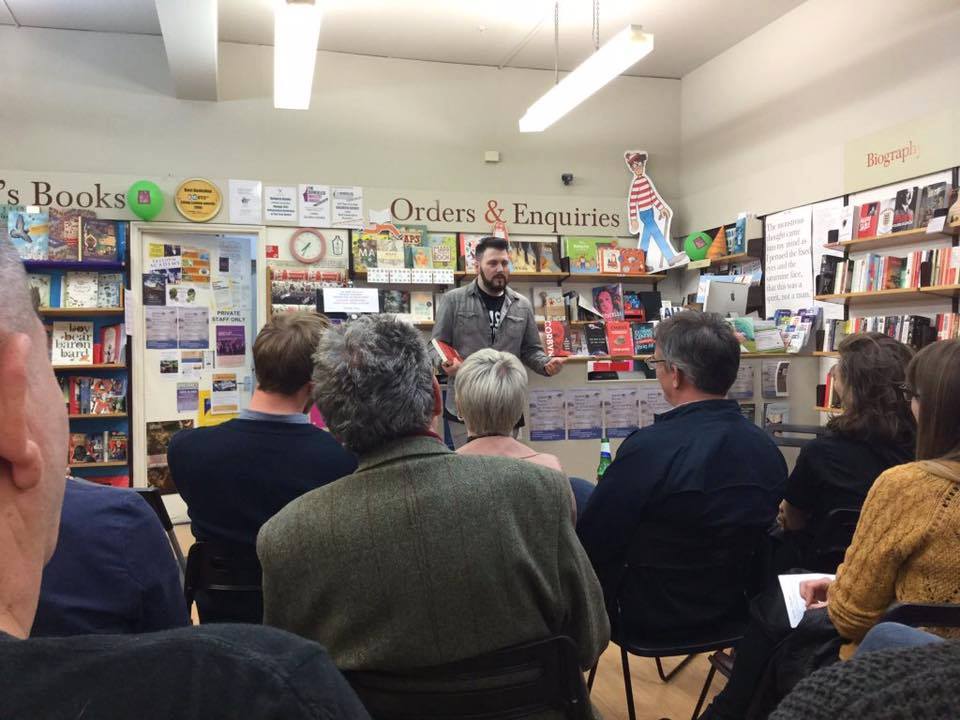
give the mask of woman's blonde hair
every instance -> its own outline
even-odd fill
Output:
[[[527,395],[527,374],[520,361],[512,354],[487,348],[476,351],[465,360],[455,376],[455,390],[458,409],[471,433],[477,435],[510,434],[525,410]]]

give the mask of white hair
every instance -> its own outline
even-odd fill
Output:
[[[456,374],[455,389],[458,409],[471,433],[478,435],[501,434],[510,434],[524,411],[527,397],[527,374],[519,359],[512,354],[487,348],[476,351],[467,358]]]

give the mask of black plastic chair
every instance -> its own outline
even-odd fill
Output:
[[[748,623],[748,599],[759,590],[769,559],[769,543],[766,528],[756,527],[687,531],[671,527],[647,525],[634,537],[618,588],[611,617],[612,641],[620,647],[622,669],[629,719],[636,719],[629,665],[629,655],[656,659],[662,680],[668,680],[697,654],[735,647]],[[637,630],[635,619],[644,617],[651,607],[644,594],[661,592],[659,608],[668,613],[672,585],[683,599],[683,617],[698,618],[698,627],[678,627],[659,634],[651,628]],[[716,671],[713,666],[708,674],[692,717],[698,716]],[[663,673],[658,658],[684,656],[684,660],[668,674]],[[698,598],[703,598],[703,614],[694,608]],[[597,666],[590,670],[588,685],[591,689]],[[624,593],[632,581],[632,592]]]
[[[893,603],[879,622],[893,622],[913,627],[948,627],[955,628],[960,627],[960,604],[945,604]]]
[[[558,636],[513,647],[445,665],[399,672],[361,671],[344,671],[344,675],[374,720],[506,720],[549,711],[561,712],[568,720],[590,720],[592,713],[577,658],[577,647],[569,637]]]
[[[846,550],[851,543],[860,517],[860,509],[834,509],[827,514],[816,533],[807,559],[803,565],[810,570],[816,572],[835,573],[838,566],[843,562]]]
[[[778,447],[792,447],[801,448],[817,437],[826,433],[828,429],[824,426],[775,423],[764,425],[765,431]],[[811,438],[798,437],[796,435],[811,435]],[[785,437],[783,433],[789,433],[792,437]]]
[[[189,609],[196,601],[200,623],[217,622],[237,622],[258,624],[262,622],[263,605],[262,596],[262,573],[260,564],[254,549],[243,546],[211,542],[196,542],[189,550],[184,587],[184,595]]]
[[[169,539],[180,569],[181,582],[185,583],[186,560],[174,530],[174,526],[164,504],[159,490],[154,487],[141,488],[133,488],[156,513]]]

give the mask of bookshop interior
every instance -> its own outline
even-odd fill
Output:
[[[960,718],[960,2],[956,0],[686,0],[0,0],[0,59],[6,68],[0,126],[5,141],[0,168],[0,623],[0,718],[656,719]]]

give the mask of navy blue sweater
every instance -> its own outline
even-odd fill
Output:
[[[312,425],[258,420],[234,419],[218,426],[181,431],[172,438],[168,450],[168,462],[174,483],[187,505],[194,535],[198,541],[232,542],[255,547],[257,533],[264,522],[297,497],[353,472],[357,466],[355,457],[341,446],[329,433]]]

